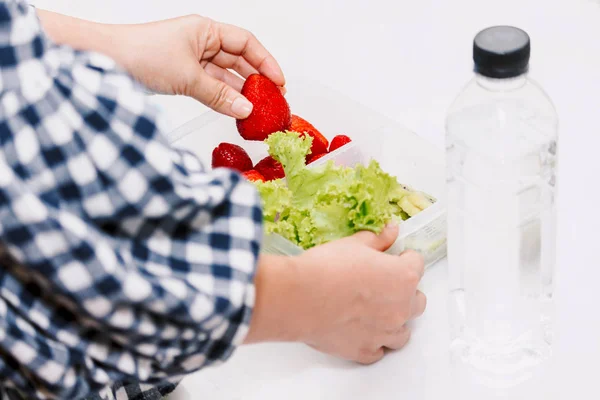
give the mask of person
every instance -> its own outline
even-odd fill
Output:
[[[239,345],[275,341],[304,343],[324,353],[365,364],[377,362],[387,349],[401,349],[409,339],[408,321],[424,313],[426,298],[417,288],[423,273],[423,259],[413,251],[394,256],[383,253],[396,238],[399,227],[391,224],[379,235],[364,232],[314,248],[295,258],[261,254],[262,222],[260,199],[252,184],[230,169],[207,170],[192,153],[168,146],[160,113],[151,106],[142,90],[190,96],[217,111],[235,118],[247,118],[253,106],[239,93],[245,77],[261,72],[284,90],[286,80],[273,56],[248,31],[195,15],[139,25],[104,25],[39,10],[19,0],[0,3],[0,290],[0,376],[3,397],[11,399],[157,399],[169,393],[184,376],[227,359]]]

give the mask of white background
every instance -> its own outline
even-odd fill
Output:
[[[447,361],[445,303],[445,262],[429,270],[424,283],[429,296],[429,309],[414,328],[414,337],[407,348],[368,368],[341,363],[297,345],[267,345],[241,349],[225,366],[201,372],[186,379],[174,399],[434,399],[534,398],[539,399],[600,399],[600,265],[596,251],[600,246],[598,206],[600,202],[600,151],[600,2],[589,0],[395,0],[345,1],[225,0],[201,1],[179,0],[108,0],[66,1],[50,0],[33,2],[40,7],[103,22],[120,23],[142,22],[195,13],[242,26],[254,32],[279,61],[288,76],[306,76],[327,84],[398,121],[442,147],[443,143],[443,119],[446,108],[470,76],[472,36],[480,29],[494,24],[512,24],[526,29],[532,38],[531,75],[545,88],[557,106],[561,123],[559,155],[559,267],[557,273],[557,329],[555,358],[551,370],[516,392],[495,394],[470,384],[457,385]],[[173,129],[207,110],[189,99],[157,96],[153,99],[164,107]]]

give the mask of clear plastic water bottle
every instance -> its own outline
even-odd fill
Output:
[[[450,107],[446,122],[447,138],[448,248],[452,339],[451,352],[456,359],[494,377],[516,379],[550,356],[552,336],[551,330],[552,292],[555,257],[555,180],[558,122],[554,106],[542,89],[528,77],[530,38],[522,29],[506,26],[496,26],[481,31],[474,39],[473,53],[475,76]]]

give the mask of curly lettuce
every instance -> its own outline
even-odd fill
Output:
[[[360,165],[353,167],[337,166],[331,161],[315,167],[307,168],[305,160],[312,143],[312,138],[308,135],[301,137],[297,132],[275,132],[266,139],[270,155],[282,164],[285,174],[285,179],[266,182],[255,182],[263,202],[263,210],[266,232],[279,234],[305,249],[337,239],[345,237],[362,230],[367,230],[378,234],[390,220],[408,219],[434,203],[434,199],[398,183],[397,179],[383,171],[377,161],[373,160],[366,166]]]

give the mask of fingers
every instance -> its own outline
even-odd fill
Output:
[[[424,312],[426,308],[427,303],[427,299],[425,295],[420,291],[418,289],[412,301],[411,306],[411,310],[410,314],[412,319],[420,317]]]
[[[397,238],[399,229],[397,224],[393,223],[387,225],[381,233],[377,235],[372,232],[368,231],[364,231],[358,232],[353,235],[349,238],[352,242],[353,241],[359,242],[365,245],[379,251],[384,251],[391,247]]]
[[[244,82],[244,80],[227,70],[218,66],[213,63],[207,63],[204,69],[207,73],[209,75],[216,79],[221,81],[228,85],[237,91],[241,92]]]
[[[207,62],[204,66],[205,71],[211,76],[227,84],[237,91],[241,92],[245,81],[244,80],[227,69],[222,65],[217,65],[213,57],[213,62]],[[256,73],[254,69],[248,65],[244,58],[238,57],[238,59],[245,63],[249,70],[244,71],[244,68],[233,69],[245,78],[250,75]],[[284,87],[278,87],[284,96],[287,91]]]
[[[238,73],[244,78],[246,78],[251,75],[259,72],[247,62],[242,56],[231,54],[221,50],[211,59],[212,63],[222,68],[227,69],[232,69]]]
[[[242,119],[248,117],[252,110],[252,104],[236,90],[224,82],[212,76],[207,72],[198,64],[197,70],[193,81],[190,85],[189,91],[189,95],[209,107],[218,112],[235,118]],[[213,69],[213,74],[217,71]]]
[[[230,54],[242,56],[253,68],[273,81],[277,86],[285,86],[285,79],[282,70],[274,58],[258,40],[249,32],[241,28],[231,25],[218,23],[217,28],[222,50]]]
[[[411,334],[411,330],[406,326],[402,326],[397,332],[389,337],[384,345],[386,347],[393,350],[398,350],[404,347],[408,342],[410,338]]]

